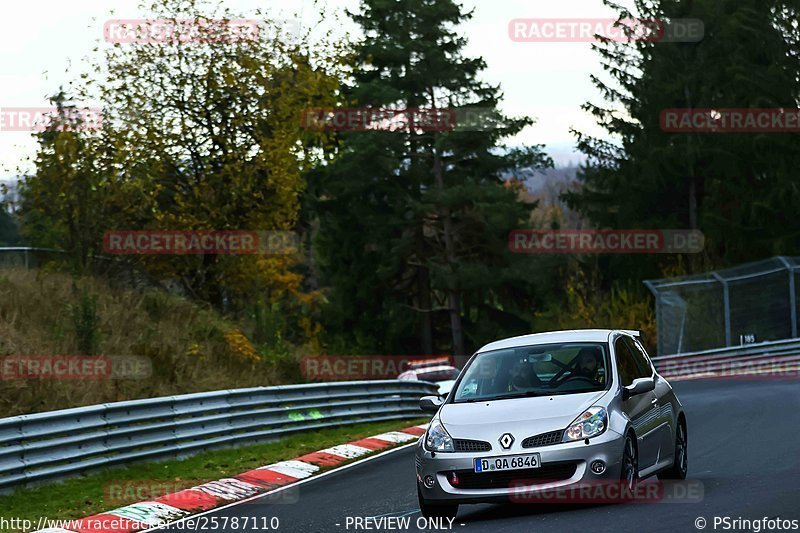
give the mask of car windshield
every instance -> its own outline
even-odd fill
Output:
[[[608,355],[607,343],[570,342],[557,344],[535,345],[491,351],[477,354],[465,370],[454,398],[455,403],[462,402],[507,399],[519,397],[582,393],[603,390],[608,384]]]

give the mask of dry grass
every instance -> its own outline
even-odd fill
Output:
[[[211,310],[166,292],[154,290],[140,291],[113,289],[103,280],[91,278],[75,279],[66,274],[3,268],[0,272],[0,356],[79,355],[80,335],[72,310],[88,298],[96,301],[95,353],[109,356],[145,356],[152,362],[153,372],[149,379],[123,380],[0,380],[0,417],[115,401],[230,388],[276,384],[282,380],[272,364],[262,360],[252,361],[243,356],[241,335],[230,333],[238,326]],[[232,346],[230,338],[238,339]]]

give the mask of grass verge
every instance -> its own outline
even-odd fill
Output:
[[[100,277],[74,278],[65,273],[46,269],[31,270],[4,267],[0,271],[0,358],[58,355],[138,356],[151,362],[153,374],[144,379],[0,379],[0,418],[110,402],[220,390],[300,382],[298,354],[306,355],[314,351],[265,337],[260,343],[252,344],[256,329],[248,318],[224,316],[208,306],[159,289],[123,289]],[[260,316],[267,321],[271,315],[265,310]]]
[[[206,452],[181,460],[137,464],[130,467],[111,469],[87,476],[32,488],[22,488],[11,494],[0,497],[0,517],[26,519],[36,522],[42,516],[52,519],[82,518],[149,498],[114,490],[122,483],[131,481],[151,483],[155,486],[160,483],[177,486],[186,484],[186,488],[193,485],[234,475],[282,460],[286,460],[325,448],[378,434],[428,422],[428,418],[365,423],[339,428],[325,428],[318,431],[295,435],[274,442]],[[110,495],[114,501],[105,501]]]

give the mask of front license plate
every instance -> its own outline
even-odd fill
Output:
[[[503,457],[479,458],[474,459],[474,470],[476,473],[501,471],[536,468],[541,467],[540,456],[539,452],[531,454],[502,456]]]

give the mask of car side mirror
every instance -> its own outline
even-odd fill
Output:
[[[634,396],[655,390],[655,381],[651,378],[640,378],[635,380],[634,380],[632,384],[626,387],[623,387],[623,400],[626,400]]]
[[[419,404],[422,411],[436,413],[443,403],[443,401],[440,397],[436,396],[425,396],[420,399]]]

